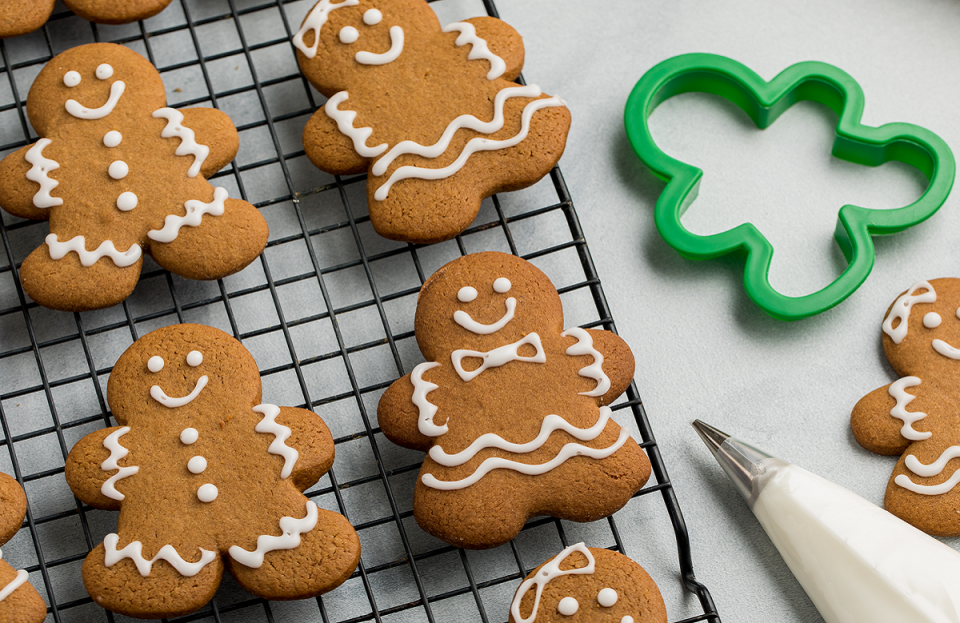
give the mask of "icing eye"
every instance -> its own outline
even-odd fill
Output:
[[[560,600],[557,609],[559,613],[565,616],[571,616],[577,612],[579,608],[579,602],[573,597],[568,596]]]
[[[607,608],[612,607],[618,600],[618,593],[613,588],[604,588],[598,593],[597,600],[600,605]]]
[[[495,280],[493,284],[494,291],[498,293],[506,293],[511,289],[512,285],[509,279],[502,277]]]
[[[192,367],[196,367],[200,365],[203,361],[203,354],[195,350],[190,352],[187,356],[186,360],[188,364]]]
[[[106,133],[104,137],[103,142],[105,146],[110,148],[118,146],[122,142],[122,137],[121,133],[115,130],[113,130]]]
[[[162,370],[164,366],[164,361],[161,357],[157,356],[152,356],[147,363],[148,370],[153,373],[156,373]]]
[[[458,291],[457,297],[459,301],[465,303],[470,302],[476,299],[478,295],[478,293],[476,289],[470,286],[465,286]],[[958,310],[958,315],[960,315],[960,310]]]
[[[97,67],[95,72],[98,79],[103,80],[109,79],[113,75],[114,71],[111,65],[107,64],[102,64]]]
[[[367,25],[375,25],[381,22],[383,17],[382,13],[377,9],[369,9],[364,13],[363,18],[363,22]]]
[[[359,36],[359,33],[357,29],[351,26],[346,26],[340,30],[339,34],[339,38],[342,43],[347,44],[351,44],[358,40]]]
[[[183,444],[187,445],[191,445],[197,441],[199,437],[199,434],[197,430],[193,428],[186,428],[181,432],[180,439]]]
[[[932,329],[937,327],[941,325],[942,320],[941,316],[935,312],[928,312],[923,318],[923,325],[927,328]]]
[[[66,86],[71,88],[76,86],[81,83],[81,75],[76,71],[68,71],[64,76],[63,81]]]

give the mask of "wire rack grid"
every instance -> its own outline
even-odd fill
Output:
[[[260,259],[241,273],[215,282],[191,282],[165,272],[147,258],[139,286],[127,302],[108,310],[75,314],[48,311],[27,299],[19,283],[18,266],[46,234],[46,225],[3,215],[0,230],[4,248],[0,273],[0,470],[14,475],[27,491],[30,508],[23,528],[5,548],[5,558],[30,572],[30,579],[48,602],[48,621],[126,620],[96,606],[84,591],[79,571],[85,556],[115,525],[117,515],[86,507],[74,498],[63,480],[63,462],[73,444],[85,434],[112,423],[104,388],[115,358],[139,336],[158,327],[180,322],[198,322],[218,327],[240,339],[259,361],[267,402],[313,408],[335,433],[337,464],[307,495],[321,506],[344,514],[358,530],[364,551],[359,568],[344,585],[319,599],[272,603],[251,597],[227,578],[211,605],[182,620],[243,621],[503,621],[518,582],[534,567],[576,539],[631,554],[615,518],[584,525],[543,518],[531,520],[514,542],[488,552],[469,552],[449,546],[421,532],[412,518],[412,490],[423,455],[397,448],[384,439],[376,423],[376,402],[385,388],[421,360],[411,329],[417,294],[425,278],[449,260],[472,251],[502,250],[534,262],[552,278],[562,296],[567,324],[616,330],[568,191],[558,168],[532,189],[486,200],[474,226],[450,242],[425,247],[387,241],[374,234],[367,215],[363,176],[340,178],[319,173],[306,159],[299,140],[304,123],[323,100],[299,74],[290,38],[314,0],[176,0],[166,11],[146,22],[110,27],[86,23],[58,5],[50,22],[35,34],[0,42],[0,156],[37,140],[24,110],[26,92],[44,63],[66,48],[98,40],[124,44],[146,56],[162,72],[170,106],[215,106],[231,115],[242,137],[238,159],[216,177],[216,183],[255,204],[271,224],[270,242]],[[695,579],[686,527],[635,384],[614,408],[617,420],[641,437],[655,476],[628,505],[659,498],[675,540],[673,579],[661,589],[694,596],[693,614],[677,622],[720,621],[707,588]],[[498,16],[492,0],[458,0],[432,5],[450,21],[484,13]]]

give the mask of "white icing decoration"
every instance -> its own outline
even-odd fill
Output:
[[[620,623],[635,623],[635,621],[633,617],[629,615],[626,615],[622,618]]]
[[[609,457],[621,447],[630,437],[626,430],[622,429],[618,438],[610,447],[595,449],[576,443],[565,444],[553,459],[543,464],[531,464],[521,463],[498,457],[492,457],[484,460],[473,474],[466,478],[455,481],[443,481],[439,480],[431,474],[424,474],[422,478],[423,484],[429,487],[442,490],[449,490],[465,488],[474,484],[491,471],[498,469],[509,469],[527,475],[540,475],[550,471],[574,456],[584,456],[595,459],[604,459]]]
[[[960,351],[943,340],[935,339],[931,342],[933,347],[936,352],[945,357],[956,360],[960,360]]]
[[[404,32],[400,26],[392,26],[389,30],[391,41],[391,47],[387,52],[378,54],[367,51],[361,51],[356,53],[355,60],[361,64],[370,65],[383,65],[394,61],[399,57],[402,52],[404,44]]]
[[[123,252],[118,251],[111,240],[104,241],[93,251],[86,251],[84,236],[76,236],[66,241],[59,241],[56,234],[52,233],[46,237],[45,241],[49,248],[51,259],[58,260],[63,258],[68,253],[72,251],[78,253],[82,265],[86,267],[92,266],[103,257],[109,257],[117,267],[123,268],[134,264],[141,258],[142,252],[141,247],[135,243]]]
[[[162,108],[157,110],[151,115],[155,118],[163,118],[167,120],[167,124],[161,132],[161,138],[178,138],[181,142],[174,154],[180,156],[193,155],[194,161],[186,174],[190,177],[196,177],[200,172],[202,165],[210,151],[209,146],[197,143],[195,132],[191,129],[183,125],[184,115],[178,110],[171,108]]]
[[[117,462],[129,455],[129,450],[120,444],[119,438],[131,431],[130,427],[122,427],[106,437],[103,442],[103,446],[110,451],[110,456],[101,465],[102,471],[109,471],[120,470],[101,485],[101,493],[105,496],[115,500],[121,501],[125,499],[125,495],[121,493],[115,488],[115,484],[120,480],[130,477],[139,472],[139,466],[120,467]]]
[[[318,510],[315,502],[307,500],[306,505],[306,516],[300,519],[284,516],[278,521],[282,536],[262,535],[258,537],[256,550],[249,551],[235,545],[229,548],[229,554],[233,560],[248,567],[257,569],[262,566],[265,554],[276,550],[289,550],[298,547],[301,542],[301,534],[307,533],[314,529],[318,520]]]
[[[201,352],[195,350],[187,354],[186,360],[187,364],[192,367],[197,367],[202,364],[203,360],[203,356]]]
[[[439,464],[448,467],[454,467],[466,463],[482,450],[489,448],[494,448],[516,454],[533,452],[544,445],[554,431],[561,430],[582,441],[591,441],[597,438],[602,433],[610,419],[612,412],[608,406],[600,407],[599,419],[592,427],[584,429],[578,428],[558,415],[554,414],[547,415],[542,421],[540,430],[536,438],[524,444],[508,442],[499,435],[492,433],[486,433],[478,438],[466,449],[452,455],[447,453],[438,445],[433,446],[429,452],[429,457]]]
[[[191,427],[185,429],[181,432],[180,439],[181,442],[186,445],[191,445],[197,441],[199,437],[199,434],[197,430]]]
[[[176,408],[184,406],[190,403],[198,396],[209,380],[207,376],[203,375],[198,380],[194,388],[188,395],[178,398],[170,397],[161,389],[159,385],[153,385],[150,390],[150,396],[159,403],[169,408]]]
[[[596,381],[597,385],[593,390],[586,392],[580,392],[580,395],[595,397],[603,396],[609,391],[611,384],[609,377],[603,371],[602,366],[604,359],[603,355],[593,347],[593,340],[588,331],[578,327],[574,327],[562,333],[562,337],[573,336],[579,341],[565,350],[565,354],[572,356],[589,355],[593,357],[593,363],[579,370],[579,375]]]
[[[923,321],[923,325],[927,328],[933,329],[939,327],[942,322],[942,318],[938,313],[934,312],[930,312],[924,315]]]
[[[521,130],[511,138],[499,140],[477,137],[470,140],[456,160],[445,167],[435,169],[408,165],[400,167],[391,174],[387,181],[375,191],[375,200],[382,201],[387,197],[391,186],[395,183],[408,178],[416,178],[428,180],[444,179],[453,175],[463,168],[470,156],[477,152],[499,150],[517,145],[526,138],[529,131],[532,115],[538,110],[549,107],[564,107],[564,102],[555,96],[544,99],[536,99],[525,105],[521,118]],[[496,132],[503,127],[503,103],[507,97],[538,97],[541,91],[535,84],[524,87],[509,87],[500,91],[495,98],[496,110],[494,120],[487,123],[481,122],[473,115],[463,115],[454,120],[445,131],[443,137],[434,146],[424,147],[412,141],[402,141],[374,165],[373,169],[375,176],[381,162],[386,162],[382,169],[385,173],[388,163],[402,153],[414,153],[429,158],[438,156],[430,156],[438,146],[443,147],[437,155],[445,151],[456,130],[463,128],[469,128],[485,134]],[[517,92],[532,88],[537,94],[533,96]],[[405,146],[404,151],[397,151],[401,146]]]
[[[91,109],[84,106],[75,100],[71,99],[65,103],[65,107],[68,113],[77,118],[89,120],[94,120],[103,118],[111,113],[114,109],[125,89],[125,82],[117,80],[111,86],[110,95],[106,103],[99,108]]]
[[[939,495],[949,492],[960,482],[960,470],[956,470],[948,480],[937,485],[928,486],[916,484],[905,474],[898,475],[895,479],[896,484],[913,492],[924,495]],[[912,455],[908,455],[905,462],[908,469],[921,476],[934,476],[942,472],[947,463],[950,459],[960,457],[960,447],[950,446],[940,457],[936,462],[928,466],[923,464]]]
[[[511,604],[510,613],[516,623],[532,623],[537,615],[543,590],[546,585],[555,578],[567,575],[593,574],[595,570],[595,559],[583,542],[570,546],[561,551],[558,555],[545,564],[534,576],[524,581],[520,586]],[[586,557],[588,564],[584,567],[561,570],[560,565],[574,551],[580,552]],[[520,610],[521,601],[528,591],[535,585],[536,589],[534,601],[530,616],[525,618],[521,617]]]
[[[905,464],[908,469],[919,476],[926,477],[932,477],[942,473],[949,461],[955,458],[960,458],[960,446],[951,446],[942,452],[940,456],[934,463],[927,465],[922,463],[912,454],[906,456]]]
[[[77,86],[81,83],[82,79],[81,75],[76,71],[71,70],[64,74],[63,82],[67,87],[72,88]]]
[[[383,18],[382,12],[377,9],[373,8],[368,10],[364,12],[363,17],[363,22],[367,25],[375,25],[381,22]]]
[[[41,138],[25,153],[25,160],[32,165],[25,175],[27,179],[39,184],[40,188],[34,196],[33,201],[34,206],[38,208],[47,208],[62,205],[64,201],[60,198],[55,198],[50,195],[51,191],[59,185],[58,181],[49,177],[48,173],[59,168],[59,163],[43,156],[41,151],[53,141],[46,138]]]
[[[473,320],[469,313],[462,310],[455,311],[454,316],[455,322],[464,328],[476,334],[485,335],[491,334],[497,332],[513,319],[516,308],[517,301],[514,297],[510,297],[505,300],[506,313],[498,321],[489,325],[485,325]]]
[[[286,445],[286,441],[291,437],[292,433],[290,428],[276,422],[276,418],[280,412],[280,408],[271,404],[261,404],[252,409],[264,415],[263,419],[256,425],[255,432],[269,434],[276,436],[268,448],[268,453],[280,456],[284,459],[284,466],[281,472],[281,478],[288,478],[291,474],[299,455],[298,450]]]
[[[906,388],[918,386],[922,380],[914,376],[908,376],[897,380],[889,386],[888,394],[896,400],[896,405],[890,410],[890,415],[904,422],[900,432],[904,438],[914,441],[927,439],[932,436],[932,432],[921,432],[913,429],[913,424],[927,416],[925,412],[910,412],[906,410],[906,406],[915,399],[915,396],[907,393]]]
[[[956,315],[959,320],[960,318],[960,309],[959,307],[956,311]]]
[[[339,34],[339,38],[342,44],[351,44],[357,41],[359,37],[359,33],[357,29],[351,26],[345,26],[340,30]]]
[[[546,363],[546,356],[538,333],[530,333],[514,343],[502,346],[487,352],[476,351],[463,349],[456,350],[451,353],[451,361],[458,374],[464,382],[468,382],[489,368],[499,367],[514,361],[537,363]],[[464,358],[481,358],[483,363],[477,368],[468,372],[461,366]],[[531,356],[519,356],[519,348],[527,344],[531,345],[536,349],[536,354]]]
[[[109,166],[108,173],[112,179],[119,180],[125,178],[129,172],[129,167],[124,161],[118,160],[113,162]]]
[[[617,603],[618,599],[618,592],[614,589],[608,587],[600,590],[597,597],[598,603],[603,607],[611,607]]]
[[[434,423],[433,419],[439,409],[427,399],[427,394],[440,386],[423,379],[422,374],[426,371],[439,366],[438,362],[423,362],[415,367],[411,374],[411,381],[414,387],[412,401],[419,411],[418,428],[423,435],[431,437],[441,436],[448,431],[447,425],[438,425]]]
[[[189,200],[185,202],[186,216],[170,215],[166,216],[164,227],[160,230],[150,230],[147,234],[149,238],[158,242],[169,243],[177,238],[180,228],[184,226],[196,227],[200,225],[204,214],[209,214],[213,216],[221,216],[224,212],[224,202],[228,197],[228,191],[221,187],[216,187],[214,193],[214,199],[210,204],[197,200]]]
[[[443,27],[443,32],[460,31],[455,41],[455,45],[459,47],[470,44],[472,48],[468,56],[468,60],[476,60],[480,59],[489,61],[491,66],[486,76],[488,80],[493,80],[503,75],[507,66],[502,58],[491,52],[486,41],[477,35],[474,25],[468,22],[456,22]]]
[[[501,277],[496,279],[493,283],[493,288],[495,292],[500,293],[504,293],[509,292],[512,286],[510,280],[504,277]]]
[[[111,533],[104,538],[105,554],[105,566],[111,567],[126,558],[133,561],[142,577],[146,577],[150,575],[153,564],[159,560],[163,560],[170,564],[179,574],[185,577],[194,577],[207,565],[215,560],[217,556],[215,552],[200,548],[201,554],[200,560],[196,562],[188,562],[183,559],[172,545],[164,545],[151,560],[144,559],[142,552],[143,546],[140,541],[133,541],[120,550],[116,549],[119,542],[118,534]]]
[[[353,123],[357,115],[356,111],[344,110],[339,110],[338,106],[349,97],[347,91],[341,91],[328,99],[324,107],[326,114],[337,123],[338,130],[352,140],[356,152],[361,156],[367,158],[373,158],[383,153],[389,147],[385,142],[375,147],[369,147],[365,144],[374,130],[369,127],[354,128]]]
[[[27,582],[29,575],[25,570],[18,570],[14,579],[0,590],[0,602],[4,601],[4,600],[22,585]],[[0,554],[0,559],[2,559],[2,554]]]
[[[478,294],[477,290],[470,286],[465,286],[459,290],[457,297],[460,302],[471,302],[477,298]]]
[[[928,281],[921,281],[916,283],[905,293],[898,298],[892,306],[889,314],[882,324],[882,330],[892,339],[895,344],[900,344],[907,334],[909,317],[913,306],[918,303],[931,303],[936,301],[938,295]],[[893,320],[900,318],[900,323],[894,329]],[[921,289],[925,289],[925,293],[918,295],[914,293]]]
[[[216,486],[208,483],[201,486],[197,493],[198,500],[204,503],[209,503],[214,501],[218,496],[218,490]]]
[[[207,466],[207,462],[205,458],[201,456],[194,456],[188,461],[187,466],[188,470],[193,474],[197,475],[202,473],[206,470]]]
[[[137,207],[138,203],[138,198],[136,194],[127,190],[119,195],[117,201],[117,208],[120,210],[125,212],[130,211]]]
[[[156,373],[162,370],[165,364],[163,358],[159,356],[153,356],[149,358],[147,364],[148,370],[153,373]]]
[[[561,599],[558,605],[557,609],[560,614],[566,616],[571,616],[577,612],[579,608],[579,604],[575,597],[568,596]]]
[[[311,59],[315,57],[318,49],[321,29],[326,22],[331,11],[341,8],[358,5],[360,0],[343,0],[337,4],[329,0],[320,0],[309,13],[298,31],[293,38],[293,43],[306,57]],[[309,30],[314,32],[314,44],[308,48],[302,39]]]
[[[119,131],[111,130],[104,135],[103,142],[105,146],[110,148],[117,147],[122,141],[122,135]]]
[[[114,71],[111,65],[105,63],[98,66],[95,71],[96,77],[101,80],[106,80],[113,76]]]

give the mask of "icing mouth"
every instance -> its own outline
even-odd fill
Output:
[[[198,380],[193,391],[188,395],[181,397],[170,397],[157,385],[152,386],[150,390],[150,394],[152,398],[161,404],[169,408],[175,408],[184,406],[194,400],[204,388],[209,380],[207,376],[203,375]]]
[[[500,320],[492,324],[486,325],[473,320],[469,313],[462,310],[457,310],[454,314],[454,319],[457,324],[470,331],[477,334],[489,334],[497,332],[513,319],[517,302],[515,297],[510,297],[505,300],[506,311]]]
[[[960,360],[960,351],[943,340],[935,339],[932,342],[933,349],[941,355],[954,360]]]
[[[114,109],[125,89],[125,82],[117,80],[111,86],[110,95],[106,103],[99,108],[91,109],[84,106],[72,98],[65,103],[65,107],[68,113],[77,118],[91,120],[100,119],[110,114]]]
[[[371,65],[383,65],[394,61],[399,57],[403,50],[404,42],[404,34],[402,28],[398,26],[392,26],[389,31],[391,39],[391,47],[387,52],[380,54],[364,51],[358,52],[355,56],[356,61],[362,64]]]

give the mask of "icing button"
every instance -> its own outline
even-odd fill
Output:
[[[199,434],[197,430],[191,427],[192,428],[187,428],[181,432],[180,439],[181,442],[186,445],[191,445],[198,440]]]
[[[218,490],[216,486],[208,483],[201,486],[197,492],[197,496],[200,501],[205,503],[209,503],[215,500],[218,496]]]
[[[128,165],[124,161],[118,160],[110,164],[108,171],[111,178],[118,180],[125,178],[129,171]]]
[[[565,616],[571,616],[577,612],[579,608],[579,604],[575,598],[568,596],[560,600],[557,609],[559,613]]]
[[[201,474],[206,470],[207,466],[207,462],[205,458],[201,456],[193,456],[188,462],[187,467],[189,471],[193,474]]]
[[[120,210],[125,212],[133,210],[138,204],[138,197],[133,192],[127,191],[120,194],[117,200],[117,208]]]

